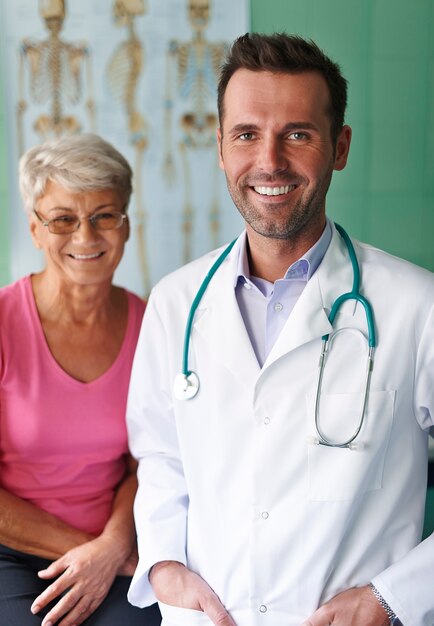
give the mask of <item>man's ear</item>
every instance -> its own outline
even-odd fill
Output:
[[[344,169],[346,165],[349,153],[350,146],[352,134],[352,130],[350,126],[344,125],[337,139],[336,144],[334,166],[334,170],[340,171]]]
[[[224,170],[224,166],[222,154],[222,135],[221,128],[217,128],[216,132],[217,140],[218,151],[219,163],[219,167],[223,170]]]

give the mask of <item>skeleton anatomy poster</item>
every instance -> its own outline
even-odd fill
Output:
[[[248,0],[35,0],[0,1],[2,60],[5,67],[8,131],[12,279],[42,268],[43,260],[32,247],[25,216],[18,193],[17,168],[19,156],[28,148],[47,139],[69,133],[96,132],[112,143],[127,157],[134,171],[134,192],[130,206],[131,237],[115,281],[145,296],[158,279],[175,268],[236,236],[242,224],[227,192],[224,177],[218,166],[215,133],[217,125],[216,102],[216,84],[219,67],[232,39],[248,30]]]

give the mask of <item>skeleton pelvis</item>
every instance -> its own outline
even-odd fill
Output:
[[[199,113],[188,112],[181,117],[180,124],[184,134],[184,138],[183,143],[192,148],[204,148],[212,146],[215,142],[215,130],[217,126],[217,116],[213,113],[197,114]]]
[[[44,139],[54,136],[59,136],[65,134],[75,134],[81,130],[81,126],[77,119],[71,116],[62,117],[56,120],[46,115],[40,115],[35,121],[33,125],[34,130]]]

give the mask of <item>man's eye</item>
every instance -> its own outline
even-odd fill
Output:
[[[307,138],[307,136],[305,133],[298,131],[297,131],[289,134],[289,138],[294,140],[297,141],[303,140]]]
[[[243,140],[244,141],[248,141],[254,138],[254,133],[248,132],[247,132],[239,135],[239,139]]]

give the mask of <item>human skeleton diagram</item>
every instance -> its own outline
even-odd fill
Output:
[[[134,167],[135,197],[135,230],[138,248],[140,268],[143,279],[144,296],[148,295],[151,287],[149,265],[146,249],[146,229],[147,213],[144,206],[142,178],[144,153],[148,145],[148,125],[144,115],[140,111],[137,102],[137,92],[144,65],[144,51],[143,46],[135,31],[136,20],[146,12],[147,4],[145,0],[116,0],[113,5],[113,15],[116,26],[126,28],[127,38],[121,42],[114,52],[107,66],[107,77],[110,90],[115,99],[122,105],[125,111],[130,143],[134,148],[135,154]]]
[[[214,151],[215,156],[211,163],[212,170],[212,185],[209,211],[211,242],[215,248],[219,242],[219,227],[218,171],[215,146],[215,133],[217,126],[217,117],[214,106],[208,103],[215,101],[216,82],[219,69],[227,49],[227,42],[211,42],[207,40],[205,31],[209,23],[211,8],[211,0],[188,0],[188,18],[193,31],[192,39],[184,43],[173,39],[169,45],[167,62],[165,114],[165,148],[164,171],[169,183],[173,183],[175,176],[174,160],[172,155],[173,131],[173,85],[177,85],[177,96],[188,104],[179,121],[181,136],[178,147],[182,163],[184,196],[182,221],[183,239],[183,263],[191,260],[192,248],[191,242],[194,220],[194,211],[191,198],[192,180],[190,159],[191,151],[202,149]]]
[[[86,102],[90,128],[94,129],[95,125],[94,114],[94,104],[91,94],[92,77],[89,50],[85,44],[66,42],[60,36],[66,13],[65,0],[39,0],[39,14],[44,21],[49,37],[41,41],[23,39],[20,48],[19,83],[19,99],[17,107],[17,123],[18,143],[20,154],[24,151],[23,117],[28,105],[25,96],[25,71],[28,70],[29,78],[29,98],[36,105],[49,105],[49,110],[36,118],[33,124],[34,129],[42,141],[57,136],[79,132],[81,128],[81,122],[73,115],[65,112],[65,107],[78,104],[82,97],[82,75],[85,71],[89,98]]]

